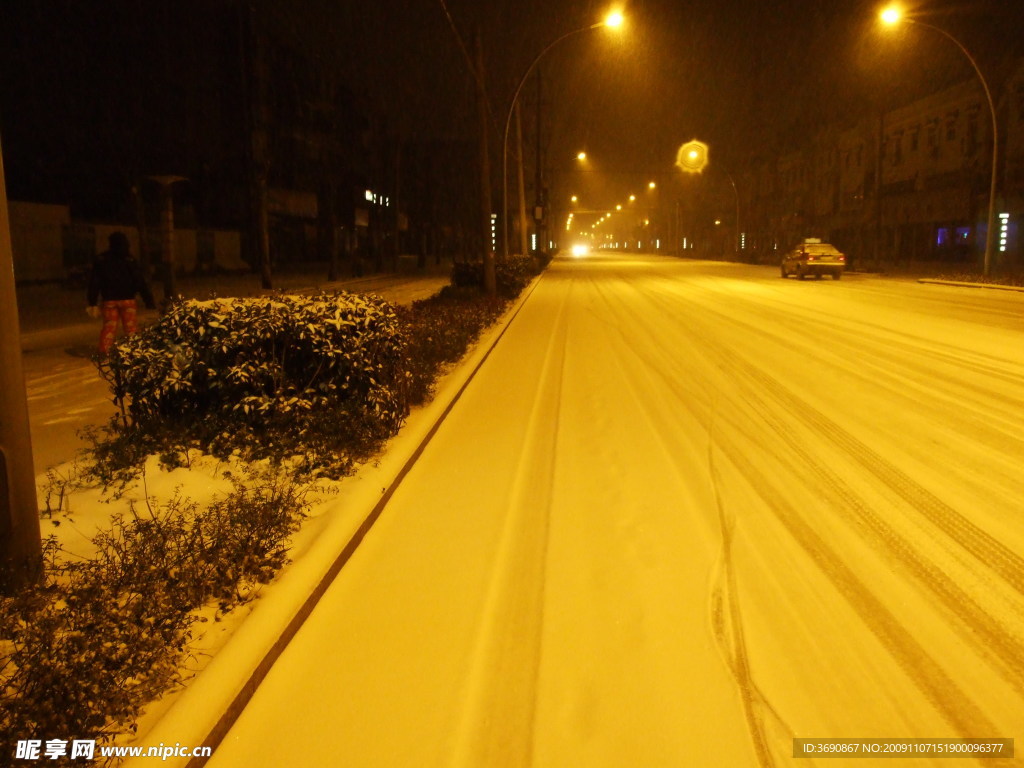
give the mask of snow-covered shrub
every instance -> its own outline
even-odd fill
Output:
[[[519,295],[537,272],[537,266],[532,258],[528,256],[513,256],[498,262],[496,266],[496,279],[499,292],[503,295],[513,298]]]
[[[558,249],[554,249],[550,251],[537,250],[531,251],[531,257],[533,258],[536,268],[541,270],[546,269],[549,265],[554,255],[558,254]]]
[[[302,456],[308,469],[322,468],[339,475],[397,430],[408,411],[404,340],[394,310],[380,298],[343,293],[312,296],[283,295],[269,298],[176,302],[158,323],[118,343],[100,367],[122,412],[114,432],[143,451],[173,454],[193,446],[220,457],[237,451],[245,458]]]
[[[506,298],[514,298],[522,291],[536,272],[536,266],[532,257],[519,255],[495,260],[495,274],[497,294]],[[460,287],[465,286],[482,287],[484,283],[483,263],[479,261],[472,262],[457,262],[453,264],[451,279],[453,286]]]
[[[188,638],[193,618],[175,606],[173,596],[164,583],[119,585],[110,581],[78,578],[61,565],[46,568],[43,586],[0,601],[0,640],[6,648],[0,653],[0,683],[5,693],[0,699],[0,731],[5,735],[0,750],[7,758],[15,755],[13,739],[94,738],[105,743],[115,733],[128,731],[144,703],[176,679],[178,658]],[[45,550],[52,560],[55,545],[50,540]]]
[[[148,504],[126,516],[115,517],[110,528],[94,537],[96,556],[86,560],[63,560],[54,537],[44,542],[45,565],[42,583],[11,597],[0,597],[0,731],[0,755],[14,756],[14,739],[95,738],[103,744],[131,731],[143,706],[179,680],[181,661],[196,621],[195,609],[215,598],[223,611],[246,599],[251,585],[268,581],[285,560],[286,545],[307,507],[306,491],[283,476],[269,473],[235,479],[235,490],[204,509],[178,496],[164,505]]]
[[[475,292],[467,296],[456,290],[445,290],[431,298],[415,302],[411,307],[398,309],[399,317],[405,326],[404,334],[408,340],[408,366],[410,374],[409,396],[411,404],[422,404],[430,397],[435,381],[443,365],[459,360],[481,331],[495,321],[507,306],[503,299],[489,299]]]

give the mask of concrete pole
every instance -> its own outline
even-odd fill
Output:
[[[23,373],[19,323],[7,200],[2,159],[0,152],[0,591],[8,594],[22,586],[36,580],[41,572],[42,559],[38,504],[36,494],[26,392]]]
[[[163,265],[163,276],[164,296],[165,300],[170,300],[177,294],[176,285],[176,267],[175,263],[173,201],[173,196],[170,184],[164,184],[161,188],[161,253]]]
[[[163,277],[163,290],[165,302],[169,301],[177,295],[174,237],[173,194],[172,190],[173,184],[179,181],[186,181],[185,177],[167,175],[149,177],[161,186],[161,257]]]
[[[525,198],[525,187],[523,161],[523,153],[522,130],[520,109],[518,102],[515,107],[516,111],[517,147],[518,208],[520,237],[520,253],[524,256],[529,256],[530,252],[528,241],[528,223]]]
[[[477,102],[479,124],[481,193],[480,201],[483,230],[483,257],[484,289],[487,295],[496,295],[496,276],[495,251],[492,241],[492,225],[491,173],[489,151],[489,126],[482,41],[482,35],[478,28],[475,39]],[[506,218],[503,212],[502,219]]]
[[[537,73],[535,143],[535,151],[534,214],[537,250],[546,253],[549,249],[545,234],[544,221],[549,216],[545,208],[547,202],[544,194],[542,124],[543,103],[542,80],[542,72],[538,69]]]

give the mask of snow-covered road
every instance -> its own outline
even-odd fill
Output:
[[[794,737],[995,737],[1024,737],[1024,295],[847,275],[841,282],[781,280],[773,269],[642,256],[594,256],[554,262],[361,545],[263,683],[212,759],[210,766],[511,766],[777,766],[791,763]],[[948,760],[900,759],[890,765],[946,765]]]

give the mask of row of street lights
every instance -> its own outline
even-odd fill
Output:
[[[615,11],[608,14],[603,21],[568,32],[555,39],[537,54],[520,79],[514,92],[508,111],[504,128],[502,158],[502,209],[503,239],[503,252],[506,258],[509,254],[508,235],[507,171],[508,139],[511,122],[520,93],[527,80],[539,61],[549,51],[561,42],[568,38],[584,32],[605,27],[612,28],[619,28],[625,20],[621,12]],[[585,159],[585,153],[581,153],[581,159]]]
[[[933,30],[953,42],[967,58],[974,70],[982,86],[989,106],[992,128],[992,152],[985,249],[983,263],[983,271],[986,276],[990,273],[995,222],[995,209],[998,151],[998,132],[995,105],[988,85],[975,59],[960,41],[943,29],[907,16],[898,5],[891,5],[880,12],[880,20],[889,27],[901,23],[910,23]],[[624,22],[621,13],[616,12],[609,15],[604,21],[568,32],[548,44],[533,60],[518,84],[508,111],[503,140],[502,208],[504,253],[508,256],[507,193],[507,153],[508,135],[512,117],[520,91],[539,60],[556,45],[569,37],[586,31],[603,27],[618,27]],[[680,147],[676,164],[682,171],[690,173],[700,173],[707,164],[708,146],[695,140]],[[740,248],[740,205],[737,187],[731,174],[723,169],[733,189],[736,207],[735,222],[735,247]],[[580,160],[586,160],[586,153],[581,151],[576,157]]]
[[[613,214],[622,212],[626,208],[637,201],[637,194],[630,194],[626,203],[618,203],[613,208],[605,209],[588,210],[584,212],[592,214],[597,213],[601,214],[597,221],[590,225],[591,230],[595,230],[606,221],[610,220]],[[569,230],[575,216],[578,211],[575,210],[569,214],[567,221],[566,229]],[[657,183],[652,180],[647,183],[648,190],[653,192],[657,187]],[[574,194],[570,198],[571,205],[576,206],[579,202],[579,196]],[[585,159],[585,152],[580,152],[577,156],[578,159]],[[649,225],[649,219],[644,221],[644,226]]]

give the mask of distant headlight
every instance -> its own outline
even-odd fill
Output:
[[[571,249],[572,255],[577,258],[585,256],[589,253],[590,249],[588,245],[582,244],[574,244]]]

